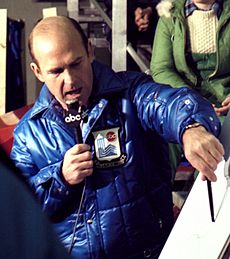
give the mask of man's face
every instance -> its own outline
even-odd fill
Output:
[[[57,99],[64,109],[66,109],[66,102],[77,99],[81,105],[87,106],[89,97],[92,91],[93,76],[91,64],[93,60],[93,56],[90,44],[89,47],[89,53],[87,53],[79,33],[75,30],[66,35],[60,32],[47,37],[43,36],[37,36],[34,40],[34,53],[38,63],[38,67],[35,63],[31,63],[31,67],[37,77],[40,81],[45,82],[49,90],[55,97]]]

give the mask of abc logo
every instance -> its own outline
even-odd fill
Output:
[[[111,131],[107,133],[106,136],[107,140],[110,142],[117,140],[116,139],[116,134],[113,132]]]
[[[68,123],[75,122],[76,121],[80,121],[81,119],[81,115],[80,114],[74,115],[72,115],[71,113],[66,117],[65,118],[65,122]]]

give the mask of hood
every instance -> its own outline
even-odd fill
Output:
[[[160,1],[158,5],[156,7],[157,12],[159,16],[164,16],[168,18],[171,17],[171,9],[173,8],[173,4],[174,0],[163,0],[161,1]]]

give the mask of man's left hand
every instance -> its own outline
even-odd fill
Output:
[[[192,166],[202,173],[202,180],[208,179],[211,181],[216,181],[216,176],[214,172],[216,169],[219,162],[221,161],[224,154],[224,150],[222,145],[218,139],[213,135],[206,130],[203,126],[198,126],[200,127],[186,129],[183,135],[182,139],[184,148],[184,152],[185,156]]]

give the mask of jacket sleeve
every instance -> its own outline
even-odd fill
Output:
[[[146,79],[135,83],[137,85],[133,88],[132,95],[133,101],[137,109],[137,113],[140,121],[144,129],[151,129],[157,131],[166,141],[178,143],[182,145],[182,136],[186,126],[194,122],[199,122],[210,132],[217,136],[220,131],[220,122],[211,104],[205,99],[192,90],[186,87],[178,88],[172,88],[167,85],[163,85],[155,83],[150,79]]]
[[[31,136],[24,131],[28,130],[29,126],[24,127],[16,128],[14,135],[14,142],[11,154],[11,158],[14,162],[16,166],[20,171],[38,198],[43,210],[51,217],[54,214],[59,210],[65,206],[74,194],[77,188],[73,188],[63,181],[61,174],[62,159],[57,157],[58,155],[54,156],[53,160],[48,160],[45,155],[41,155],[41,151],[40,146],[36,139],[36,135],[32,140]],[[32,145],[29,144],[31,141],[33,141]],[[45,158],[42,161],[41,156]],[[28,149],[28,145],[30,146]],[[33,148],[31,149],[31,145]]]
[[[154,80],[155,81],[162,84],[168,84],[174,87],[179,87],[187,85],[186,83],[177,72],[174,61],[173,46],[173,34],[172,30],[173,24],[172,18],[160,17],[157,26],[153,43],[152,55],[151,60],[150,66],[151,74]]]

